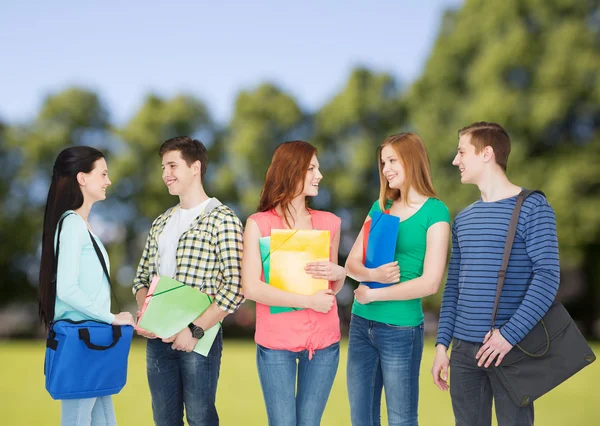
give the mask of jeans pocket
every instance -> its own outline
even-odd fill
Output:
[[[256,346],[259,352],[266,353],[274,352],[273,351],[273,349],[270,349],[259,344],[256,344]]]
[[[341,341],[338,341],[322,349],[328,349],[333,351],[338,350],[339,352],[340,342]]]
[[[462,342],[462,340],[454,338],[452,340],[452,350],[457,350],[460,346]]]
[[[387,323],[382,323],[386,326],[392,329],[402,331],[407,331],[412,330],[416,327],[410,326],[400,326]]]

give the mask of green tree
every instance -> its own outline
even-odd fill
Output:
[[[357,235],[371,205],[379,196],[379,184],[377,148],[388,135],[401,131],[406,126],[406,111],[400,99],[399,85],[391,75],[383,73],[376,73],[363,68],[356,68],[351,74],[344,88],[316,113],[315,144],[322,150],[320,156],[322,166],[326,174],[322,186],[328,192],[324,203],[328,209],[338,211],[351,220],[345,226],[353,237]],[[351,237],[347,241],[342,250],[347,254]]]
[[[158,154],[159,148],[164,141],[172,137],[188,135],[194,137],[198,136],[205,144],[213,139],[214,127],[206,106],[199,100],[182,95],[166,100],[154,95],[149,95],[142,106],[128,123],[123,128],[115,130],[124,148],[114,158],[113,167],[117,188],[117,194],[122,202],[134,209],[136,217],[141,216],[153,219],[174,203],[174,198],[168,194],[161,177],[161,161]]]
[[[599,5],[597,1],[585,2],[574,0],[510,0],[499,2],[468,0],[460,10],[446,12],[435,46],[422,75],[409,91],[407,99],[411,122],[428,144],[437,189],[454,214],[476,199],[477,188],[460,186],[458,174],[450,163],[455,154],[458,129],[476,121],[495,121],[506,127],[513,143],[508,169],[509,179],[528,188],[538,188],[545,192],[556,213],[563,271],[590,270],[589,260],[596,263],[598,242],[600,238],[600,169],[594,164],[600,153],[600,34]],[[587,298],[594,301],[595,290],[600,284],[600,276],[596,272],[587,277]],[[588,310],[587,322],[591,328],[593,311]]]
[[[114,244],[111,248],[111,262],[117,267],[120,284],[128,290],[127,300],[131,300],[130,290],[134,274],[152,221],[169,207],[178,203],[177,198],[169,194],[162,180],[161,161],[158,151],[162,143],[169,138],[186,135],[200,139],[209,148],[209,160],[213,160],[211,152],[214,147],[215,126],[204,103],[196,98],[184,95],[176,96],[170,99],[164,99],[154,95],[149,95],[132,119],[122,127],[114,131],[119,148],[110,162],[111,175],[115,184],[112,194],[104,204],[104,216],[119,232]],[[208,174],[213,171],[210,166]]]
[[[243,91],[238,95],[233,116],[222,143],[224,152],[223,163],[216,175],[214,185],[220,192],[229,188],[233,202],[237,204],[242,215],[246,216],[256,211],[266,172],[274,150],[281,142],[297,139],[307,139],[310,132],[305,115],[292,97],[273,84],[266,83],[253,90]]]
[[[26,238],[36,232],[34,228],[37,222],[34,215],[30,215],[23,211],[24,205],[19,199],[12,201],[19,189],[13,182],[19,168],[22,158],[18,150],[7,145],[7,134],[10,130],[0,123],[0,242],[0,274],[1,278],[0,283],[0,305],[9,304],[17,301],[23,302],[35,299],[35,289],[27,284],[30,279],[35,277],[35,271],[28,267],[28,263],[34,258],[35,246],[30,238]]]
[[[108,130],[108,115],[96,94],[80,88],[72,88],[47,96],[36,118],[31,122],[23,125],[7,126],[1,129],[0,154],[0,242],[0,273],[3,278],[0,283],[0,304],[7,304],[17,300],[33,302],[36,298],[39,266],[39,249],[45,203],[54,161],[58,153],[67,146],[82,144],[103,145],[96,142],[105,141],[105,135]]]

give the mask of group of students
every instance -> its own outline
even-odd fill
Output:
[[[138,332],[147,339],[146,365],[155,425],[161,426],[183,425],[184,408],[189,426],[220,424],[215,402],[223,346],[221,330],[206,357],[192,351],[202,334],[249,299],[256,302],[256,363],[270,426],[319,425],[338,369],[340,329],[336,298],[348,275],[357,281],[392,284],[375,289],[360,283],[354,294],[348,346],[347,385],[352,425],[380,425],[381,390],[385,389],[389,425],[418,425],[419,373],[424,343],[424,317],[420,298],[436,293],[444,277],[451,234],[452,251],[441,311],[432,375],[434,383],[442,390],[450,390],[456,425],[491,425],[493,398],[499,425],[533,425],[533,406],[521,407],[512,404],[493,369],[545,314],[554,298],[560,281],[555,214],[543,195],[533,194],[523,204],[494,331],[489,334],[497,277],[512,209],[522,188],[511,183],[505,174],[511,139],[498,123],[477,122],[460,130],[457,154],[452,163],[460,170],[461,182],[478,185],[482,197],[458,214],[451,228],[449,211],[434,191],[426,146],[416,133],[401,133],[387,137],[378,149],[377,158],[381,186],[378,199],[372,204],[365,222],[377,211],[400,217],[394,262],[368,269],[363,262],[364,229],[359,233],[343,267],[338,264],[341,219],[332,213],[309,208],[309,199],[317,195],[322,176],[315,146],[303,141],[284,142],[275,149],[255,214],[249,216],[245,228],[230,208],[206,194],[203,185],[208,163],[206,147],[190,137],[175,137],[161,145],[162,177],[170,194],[179,197],[179,203],[153,221],[132,286],[140,310],[154,276],[168,276],[215,297],[211,307],[173,337],[161,339],[145,331]],[[102,152],[90,147],[78,146],[64,149],[56,160],[46,208],[40,281],[42,319],[46,323],[61,319],[94,319],[118,325],[136,323],[131,313],[110,314],[110,290],[89,237],[88,215],[94,202],[105,199],[110,180]],[[270,236],[273,229],[330,230],[330,259],[308,263],[304,271],[314,278],[327,280],[330,288],[308,296],[284,291],[265,282],[258,239]],[[111,396],[62,402],[62,425],[116,425]],[[53,259],[57,223],[64,215],[56,282],[48,278]],[[272,315],[270,306],[297,308]],[[94,236],[108,263],[108,257],[100,241]],[[452,343],[452,369],[447,353]]]

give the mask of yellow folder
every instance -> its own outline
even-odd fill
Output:
[[[314,279],[303,270],[308,262],[330,260],[330,232],[315,230],[271,230],[270,257],[270,285],[286,291],[306,295],[310,295],[322,290],[327,290],[329,286],[328,281],[323,279]]]

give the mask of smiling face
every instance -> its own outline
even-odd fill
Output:
[[[320,181],[323,177],[319,169],[319,163],[317,159],[316,155],[313,155],[308,168],[304,181],[302,195],[309,197],[313,197],[318,195],[318,186]]]
[[[404,185],[406,177],[404,168],[396,151],[391,145],[386,145],[381,150],[381,157],[380,159],[382,168],[381,169],[383,174],[387,181],[390,188],[400,190]]]
[[[84,194],[84,199],[89,200],[93,202],[106,199],[106,188],[112,184],[108,176],[107,164],[104,158],[101,158],[94,162],[93,169],[88,173],[80,173],[78,179],[83,196]]]
[[[200,162],[196,161],[189,166],[182,157],[180,151],[176,150],[165,152],[162,158],[162,170],[163,168],[162,179],[167,186],[170,194],[180,196],[186,193],[187,191],[199,177],[201,170]]]
[[[485,149],[478,153],[476,153],[476,148],[470,141],[471,137],[470,133],[460,136],[457,152],[452,164],[459,169],[462,183],[477,184],[483,172],[485,164]]]

